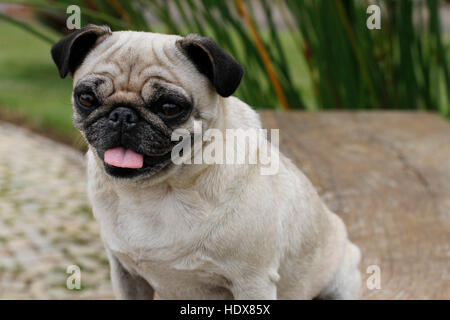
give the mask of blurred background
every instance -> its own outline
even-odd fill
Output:
[[[84,142],[72,125],[70,100],[72,83],[70,78],[61,80],[50,56],[50,46],[70,31],[66,26],[68,5],[78,5],[81,10],[81,26],[91,23],[109,25],[112,30],[133,30],[180,34],[197,33],[211,37],[246,67],[246,74],[236,95],[256,109],[321,111],[326,110],[403,110],[430,111],[450,120],[450,0],[384,0],[376,1],[354,0],[231,0],[225,1],[203,0],[52,0],[0,1],[0,119],[40,133],[52,139],[30,136],[29,132],[4,124],[0,126],[0,285],[0,298],[112,298],[108,275],[108,265],[84,191],[84,169],[78,165],[79,155],[72,149],[85,150]],[[66,289],[66,266],[76,264],[82,267],[84,290],[72,291]],[[366,22],[370,15],[366,10],[371,3],[381,7],[381,30],[368,30]],[[62,142],[69,147],[53,144],[51,140]],[[36,163],[47,169],[35,171]]]
[[[290,0],[262,1],[170,0],[135,1],[113,0],[38,0],[34,1],[15,1],[13,5],[0,0],[0,111],[3,116],[30,126],[78,147],[83,146],[71,124],[69,103],[71,79],[60,80],[49,55],[50,45],[66,33],[67,7],[74,4],[81,8],[81,26],[91,23],[108,25],[114,30],[136,30],[180,34],[197,33],[212,37],[248,70],[236,95],[255,108],[310,111],[331,109],[370,110],[386,109],[425,110],[439,113],[446,118],[450,117],[450,72],[448,62],[450,54],[450,1],[436,0],[374,1],[356,0],[306,1]],[[381,30],[369,30],[366,25],[369,15],[366,11],[371,3],[381,7]]]

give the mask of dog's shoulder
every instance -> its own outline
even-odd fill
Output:
[[[226,123],[227,128],[234,129],[232,128],[241,129],[258,129],[262,127],[261,121],[259,116],[257,112],[250,106],[238,98],[233,96],[228,98],[224,99],[224,108]]]

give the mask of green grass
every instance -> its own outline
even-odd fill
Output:
[[[25,125],[42,132],[56,137],[68,142],[78,143],[79,135],[72,125],[72,109],[70,101],[72,84],[70,78],[60,79],[57,70],[50,57],[50,45],[46,42],[11,24],[0,22],[0,72],[0,115],[4,118],[19,121],[23,121]]]

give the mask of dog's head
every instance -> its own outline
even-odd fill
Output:
[[[244,72],[243,67],[224,51],[211,39],[197,35],[179,36],[127,31],[113,32],[107,27],[89,25],[65,37],[52,47],[51,54],[62,78],[69,74],[73,76],[73,92],[72,101],[74,113],[73,118],[75,127],[80,130],[90,146],[103,165],[106,173],[115,177],[125,178],[148,177],[171,167],[171,151],[176,142],[171,141],[171,133],[179,127],[193,132],[193,121],[198,118],[205,125],[213,123],[219,115],[219,98],[230,96],[237,89]]]

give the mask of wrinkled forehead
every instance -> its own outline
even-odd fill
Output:
[[[183,88],[190,83],[198,83],[205,80],[185,55],[176,47],[176,42],[181,36],[142,32],[123,31],[114,33],[90,52],[81,66],[74,75],[74,86],[86,76],[96,74],[106,76],[112,80],[115,91],[125,91],[138,92],[144,84],[153,79],[167,82]]]

